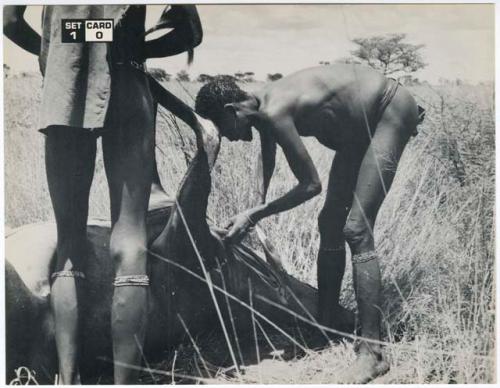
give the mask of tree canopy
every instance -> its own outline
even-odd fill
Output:
[[[404,42],[406,38],[406,34],[391,34],[383,36],[375,36],[367,38],[357,38],[352,40],[358,47],[350,53],[354,56],[360,59],[372,67],[380,71],[385,75],[408,73],[414,72],[426,66],[419,51],[425,46],[421,44],[417,45]]]
[[[167,82],[170,80],[171,76],[171,74],[167,73],[164,69],[158,68],[149,68],[148,71],[157,81],[163,82]]]
[[[214,77],[208,74],[202,73],[200,74],[199,74],[197,78],[197,82],[204,83],[210,82]]]
[[[268,74],[267,75],[267,80],[270,81],[275,81],[284,77],[283,76],[281,73],[270,73]]]
[[[176,76],[176,80],[183,82],[189,82],[190,80],[190,76],[188,72],[184,70],[182,70],[178,72]]]

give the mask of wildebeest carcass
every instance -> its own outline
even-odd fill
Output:
[[[151,247],[148,261],[151,284],[149,319],[144,355],[146,360],[153,360],[170,346],[186,339],[186,332],[181,322],[180,316],[192,335],[222,327],[221,318],[229,329],[229,313],[234,317],[234,326],[240,333],[251,330],[250,297],[257,317],[265,322],[285,326],[295,321],[293,316],[276,306],[281,306],[308,319],[316,315],[317,290],[287,274],[273,261],[267,262],[256,252],[243,243],[231,245],[225,243],[217,229],[207,223],[206,214],[211,182],[210,170],[215,160],[220,142],[218,135],[209,138],[198,135],[198,150],[183,180],[175,201],[148,214],[148,236],[150,245],[154,240],[163,247]],[[53,320],[49,308],[49,276],[56,245],[55,225],[48,222],[24,226],[8,233],[6,240],[6,325],[7,377],[11,376],[16,367],[24,366],[35,371],[38,382],[52,383],[57,370]],[[108,247],[110,228],[108,221],[91,221],[88,226],[88,264],[86,271],[85,295],[81,298],[81,338],[82,348],[80,364],[82,381],[91,384],[111,366],[112,353],[110,329],[110,310],[114,275]],[[215,307],[214,297],[220,307],[219,313]],[[156,255],[156,251],[168,252],[162,256]],[[270,250],[265,250],[269,260],[272,256]]]

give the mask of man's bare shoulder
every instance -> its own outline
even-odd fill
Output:
[[[323,84],[321,81],[320,73],[318,68],[309,68],[289,75],[278,80],[266,84],[258,93],[261,104],[260,111],[267,116],[274,117],[293,113],[298,107],[302,105],[304,100],[310,95],[316,95],[321,91]]]
[[[258,98],[260,103],[259,110],[259,116],[264,122],[268,122],[274,118],[282,117],[288,115],[291,111],[296,103],[297,94],[290,90],[290,81],[284,78],[267,84],[256,93],[255,93]]]
[[[359,65],[343,64],[334,64],[336,65],[323,66],[308,68],[291,74],[276,81],[267,84],[258,92],[262,112],[269,116],[279,116],[296,113],[304,109],[313,108],[335,97],[338,102],[348,99],[353,92],[358,93],[360,88],[366,93],[374,92],[379,89],[379,85],[384,82],[384,76],[371,68]]]

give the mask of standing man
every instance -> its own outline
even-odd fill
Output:
[[[41,71],[44,77],[39,130],[45,134],[47,180],[57,226],[57,254],[51,285],[51,305],[55,321],[56,341],[59,363],[59,382],[63,384],[79,384],[78,355],[80,351],[78,325],[87,254],[86,233],[89,194],[94,172],[97,137],[102,135],[104,161],[110,194],[112,229],[109,249],[116,268],[111,321],[115,366],[114,375],[116,384],[136,383],[138,372],[123,365],[140,365],[147,315],[149,278],[146,272],[146,215],[154,171],[154,104],[144,63],[147,58],[173,55],[201,43],[201,27],[194,6],[186,6],[191,15],[189,26],[197,23],[200,30],[195,39],[185,39],[186,28],[178,28],[156,39],[145,42],[145,5],[102,5],[44,6],[42,18],[42,36],[38,35],[24,20],[25,5],[4,7],[4,34],[24,49],[38,56]],[[113,43],[61,43],[61,19],[113,19],[115,27]]]
[[[351,249],[354,284],[363,338],[358,358],[346,372],[342,382],[353,383],[365,383],[386,372],[390,367],[381,355],[380,336],[381,282],[379,260],[374,244],[373,229],[378,211],[392,183],[399,159],[410,137],[423,117],[423,109],[418,107],[411,94],[394,80],[386,78],[371,68],[349,65],[334,65],[306,69],[266,85],[260,90],[250,93],[243,91],[228,77],[220,77],[202,87],[197,95],[195,111],[200,115],[213,121],[223,135],[230,140],[252,140],[252,126],[260,133],[263,171],[257,186],[263,203],[232,218],[226,238],[230,241],[240,240],[250,228],[263,218],[294,208],[320,193],[321,183],[316,169],[301,137],[312,136],[329,149],[336,151],[330,174],[325,204],[319,216],[320,246],[318,258],[319,322],[330,327],[339,313],[339,298],[345,267],[345,240]],[[291,170],[298,182],[294,188],[281,197],[266,203],[266,194],[274,169],[277,144],[281,147]]]

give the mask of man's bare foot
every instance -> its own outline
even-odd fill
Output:
[[[221,138],[219,131],[212,121],[203,118],[195,113],[199,125],[196,129],[196,132],[198,147],[203,149],[206,153],[208,158],[209,170],[211,171],[214,165],[217,158],[220,147]]]
[[[381,353],[375,353],[366,349],[361,351],[354,363],[343,373],[339,380],[340,383],[349,384],[365,384],[382,375],[389,371],[390,367],[387,361],[385,361]]]

